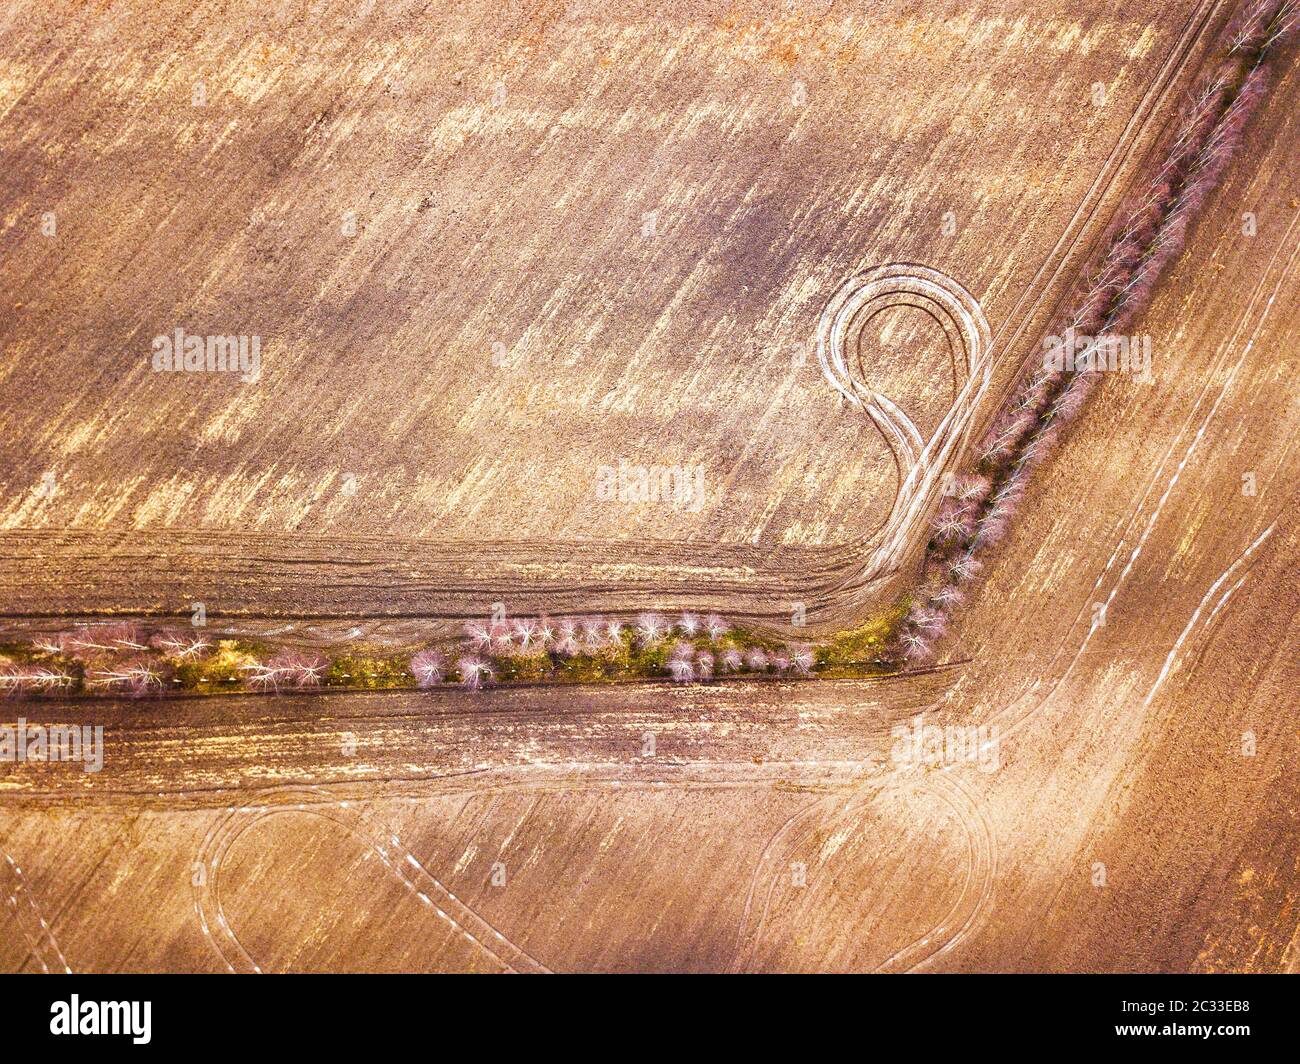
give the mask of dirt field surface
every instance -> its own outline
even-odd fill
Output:
[[[939,484],[1027,359],[1231,11],[1210,1],[1124,6],[1071,2],[1013,17],[1004,5],[566,7],[377,5],[343,15],[264,5],[215,20],[175,5],[20,8],[4,30],[0,117],[4,314],[0,319],[0,609],[16,626],[52,617],[176,613],[201,598],[218,622],[438,625],[506,599],[513,611],[703,606],[776,624],[803,600],[815,631],[850,622],[913,579]],[[1280,53],[1268,101],[1139,328],[1152,339],[1152,381],[1108,378],[1035,485],[933,667],[877,679],[197,698],[169,701],[51,700],[3,704],[4,719],[104,727],[103,765],[0,764],[0,969],[23,971],[1293,971],[1300,969],[1300,597],[1296,591],[1300,327],[1300,56]],[[152,372],[150,341],[174,330],[262,336],[262,375]],[[593,491],[599,467],[703,467],[702,506],[609,503]],[[881,312],[847,336],[835,315],[857,297]]]
[[[1157,132],[1181,99],[1227,9],[1168,0],[1111,14],[1086,2],[1014,19],[1001,4],[723,6],[503,5],[261,5],[209,19],[184,5],[30,6],[15,13],[5,39],[3,285],[12,303],[2,321],[0,572],[9,612],[175,612],[202,590],[212,611],[245,616],[465,616],[504,596],[515,613],[689,603],[777,621],[795,601],[841,625],[893,576],[916,545],[916,525],[971,426],[1028,351]],[[844,359],[890,412],[886,429],[840,397],[816,350],[827,310],[856,275],[896,267],[838,340]],[[260,375],[153,371],[153,339],[185,334],[260,338]],[[668,504],[640,500],[639,473],[654,485],[673,473]],[[33,548],[50,576],[38,592],[26,588]]]

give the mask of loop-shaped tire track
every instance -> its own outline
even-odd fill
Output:
[[[193,885],[195,912],[204,933],[229,970],[262,973],[262,968],[242,944],[225,916],[220,887],[220,877],[224,860],[232,845],[249,829],[274,815],[292,812],[312,814],[339,825],[380,858],[387,869],[423,903],[468,941],[482,949],[507,972],[541,974],[550,971],[490,925],[431,874],[401,842],[396,834],[373,821],[369,814],[347,801],[336,801],[313,791],[279,794],[275,805],[245,806],[230,809],[206,832],[197,859],[204,872]]]
[[[909,972],[956,946],[977,925],[991,896],[996,859],[995,841],[991,823],[967,789],[949,775],[934,774],[917,783],[907,785],[912,791],[937,797],[954,812],[967,844],[968,863],[960,894],[939,923],[883,961],[875,970],[883,972]],[[736,947],[731,970],[738,973],[750,970],[762,940],[779,875],[780,863],[796,846],[819,829],[828,829],[878,801],[885,790],[878,786],[864,786],[836,811],[824,816],[841,799],[835,795],[807,805],[787,820],[769,840],[754,870],[737,934]],[[763,881],[768,884],[760,908],[757,904],[757,894]]]
[[[818,359],[829,384],[872,419],[899,463],[900,486],[882,536],[863,569],[846,578],[845,583],[867,581],[892,567],[906,550],[914,532],[924,520],[930,502],[939,489],[942,475],[966,442],[976,409],[989,385],[992,367],[990,326],[977,300],[953,278],[928,267],[907,263],[891,263],[850,278],[833,295],[822,314],[817,331]],[[878,392],[865,378],[860,365],[856,374],[846,353],[851,338],[863,323],[890,306],[917,306],[919,300],[938,321],[951,342],[957,339],[959,385],[952,404],[928,441],[923,439],[913,420],[892,400]]]

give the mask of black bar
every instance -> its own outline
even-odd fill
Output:
[[[737,977],[578,976],[551,980],[421,975],[285,975],[276,976],[82,975],[43,977],[4,976],[5,1048],[97,1050],[218,1052],[224,1049],[315,1051],[421,1052],[427,1055],[566,1052],[579,1054],[676,1053],[685,1046],[735,1051],[746,1046],[807,1056],[907,1049],[1059,1049],[1176,1047],[1180,1053],[1199,1045],[1219,1054],[1292,1045],[1298,983],[1285,976],[1079,975],[793,976]],[[84,1024],[117,1022],[126,1034],[51,1033],[71,1015],[74,994]],[[100,1009],[100,1002],[137,1002],[136,1012]],[[144,1026],[144,1002],[149,1002],[147,1043],[136,1043]]]

